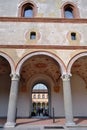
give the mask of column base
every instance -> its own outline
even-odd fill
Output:
[[[66,124],[64,124],[68,127],[71,126],[75,126],[76,125],[75,122],[66,122]]]
[[[4,128],[14,128],[16,124],[17,123],[11,122],[6,122],[4,126]]]

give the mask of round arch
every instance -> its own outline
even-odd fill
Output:
[[[28,81],[27,86],[29,85],[33,87],[34,85],[38,83],[42,83],[46,85],[47,86],[51,86],[52,85],[53,87],[54,83],[52,79],[50,79],[52,78],[44,74],[37,74],[35,75]]]
[[[80,53],[76,55],[73,57],[72,58],[69,62],[67,66],[67,71],[70,75],[71,72],[71,68],[74,62],[81,57],[86,56],[87,56],[87,52],[84,52]]]
[[[58,88],[57,90],[58,90],[57,92],[59,92],[59,84],[61,83],[56,81],[58,80],[55,79],[59,79],[62,74],[65,73],[66,73],[66,68],[63,62],[57,55],[50,52],[42,51],[35,51],[30,53],[29,53],[22,58],[18,63],[16,67],[16,74],[20,75],[20,84],[20,88],[25,88],[24,92],[26,92],[26,94],[27,94],[29,98],[28,97],[28,102],[27,104],[28,106],[26,110],[29,117],[31,116],[31,113],[33,109],[32,108],[32,89],[35,84],[37,84],[41,83],[46,85],[48,89],[48,98],[49,102],[48,106],[49,110],[49,116],[52,116],[52,108],[53,104],[56,104],[57,107],[59,105],[55,103],[54,96],[52,95],[56,95],[57,99],[62,93],[62,86],[61,88],[60,95],[56,94],[55,88],[57,87]],[[31,76],[29,75],[31,75],[30,71],[32,71],[34,60],[35,62],[35,66],[37,62],[38,63],[40,58],[42,58],[41,62],[42,61],[46,61],[42,63],[45,63],[47,61],[48,67],[50,67],[50,71],[47,71],[48,72],[52,72],[50,73],[45,73],[46,71],[46,69],[44,70],[40,70],[38,66],[37,71],[37,73],[35,73]],[[56,76],[53,75],[53,71],[54,72],[56,73],[57,71],[54,71],[54,69],[51,69],[50,65],[54,65],[55,69],[56,70],[59,70],[59,74],[57,73]],[[55,110],[57,114],[60,114],[61,108],[57,113],[57,108],[56,106]],[[23,78],[25,79],[25,83],[24,81],[22,85],[22,81],[21,79]],[[63,106],[63,99],[59,99],[62,100],[61,106]],[[25,112],[22,116],[26,116],[24,114],[26,114]],[[63,116],[64,111],[62,110],[63,113],[62,114]],[[20,112],[18,113],[21,117]],[[37,70],[34,67],[35,71]],[[28,66],[26,68],[26,66],[26,64]],[[26,74],[25,72],[24,70],[26,70]],[[30,64],[31,67],[29,67]],[[22,89],[19,90],[22,91]],[[29,69],[25,69],[27,68],[28,68]],[[56,77],[57,75],[57,78],[54,77]],[[57,83],[58,83],[58,87],[57,84]],[[60,104],[59,101],[58,103]],[[46,60],[44,60],[45,58]],[[34,59],[35,57],[35,60]]]
[[[56,55],[49,52],[41,51],[37,51],[39,52],[33,52],[28,54],[23,58],[20,60],[16,68],[16,72],[19,76],[20,74],[20,73],[23,63],[30,58],[34,56],[43,55],[48,56],[55,60],[59,65],[60,66],[61,74],[66,73],[66,68],[62,60],[57,56]]]
[[[73,116],[76,117],[85,117],[87,116],[86,112],[87,114],[87,110],[85,109],[87,106],[86,100],[87,98],[86,92],[87,86],[86,88],[87,82],[87,69],[86,71],[87,66],[86,68],[87,62],[87,51],[83,52],[81,52],[74,55],[69,62],[67,68],[67,73],[71,73],[72,74],[71,81],[72,98],[73,110]]]
[[[15,66],[13,60],[6,54],[2,52],[0,52],[0,56],[4,57],[8,62],[11,68],[11,73],[12,75],[15,71]]]
[[[49,76],[42,74],[37,74],[39,75],[35,75],[28,81],[27,85],[27,89],[30,84],[31,88],[29,95],[31,95],[33,87],[35,84],[40,83],[44,84],[47,88],[48,89],[48,93],[49,97],[48,95],[49,105],[49,115],[51,115],[51,108],[50,110],[51,106],[51,97],[50,99],[51,95],[51,87],[54,86],[54,82],[53,81]],[[31,99],[30,99],[31,101],[33,100]],[[31,102],[31,104],[32,104],[32,103]],[[32,106],[31,107],[32,109]],[[31,111],[31,110],[30,109],[30,111]]]

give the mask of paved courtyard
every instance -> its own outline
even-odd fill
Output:
[[[64,125],[65,123],[65,119],[63,118],[59,118],[55,119],[55,122],[53,123],[53,119],[48,119],[50,118],[46,119],[40,119],[33,118],[29,119],[17,119],[16,121],[17,125],[29,124],[36,125],[53,125],[51,124],[55,125],[53,124],[57,125]],[[83,125],[87,125],[87,118],[75,118],[74,120],[76,124]]]
[[[45,119],[33,118],[24,118],[22,119],[16,119],[17,126],[15,128],[11,128],[14,130],[19,129],[23,130],[21,129],[26,130],[35,130],[33,129],[37,130],[43,130],[43,128],[47,130],[49,129],[52,130],[56,129],[61,130],[59,129],[63,130],[61,129],[65,130],[63,129],[68,130],[87,130],[87,118],[75,118],[74,120],[76,124],[76,125],[75,127],[67,128],[65,126],[65,119],[63,118],[56,118],[54,123],[53,124],[53,119],[48,119],[50,118]],[[0,130],[3,129],[1,130],[5,129],[3,127],[6,121],[6,119],[0,119],[0,126],[1,126]],[[33,125],[33,128],[32,127]],[[24,129],[25,128],[27,129]]]

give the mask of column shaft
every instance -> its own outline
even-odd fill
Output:
[[[7,121],[5,125],[5,127],[14,127],[16,123],[15,122],[16,113],[17,103],[18,89],[19,79],[18,75],[12,75],[11,86],[10,94],[9,99],[8,112],[7,117]]]
[[[71,92],[70,79],[70,75],[66,75],[68,74],[62,76],[63,83],[63,87],[64,99],[64,103],[65,113],[66,121],[66,125],[69,126],[75,125],[74,121],[73,120],[72,104],[72,99]]]

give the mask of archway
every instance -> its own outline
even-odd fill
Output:
[[[42,117],[46,117],[49,116],[49,106],[45,104],[48,104],[49,103],[49,99],[48,95],[49,97],[48,89],[46,85],[42,83],[38,83],[34,85],[32,89],[32,111],[31,116],[35,116],[38,117],[38,116],[42,118]]]
[[[11,68],[10,64],[7,59],[0,55],[0,118],[6,118],[7,116],[8,104],[10,91],[11,81],[11,77],[10,76],[11,72]]]
[[[85,52],[83,53],[81,53],[73,57],[70,62],[68,66],[68,73],[71,73],[72,74],[71,79],[72,96],[73,105],[73,109],[74,117],[87,117],[87,110],[85,109],[87,106],[87,102],[86,104],[87,100],[86,102],[87,96],[87,53]]]
[[[17,67],[16,72],[18,75],[20,72],[20,85],[18,101],[17,110],[17,116],[20,117],[31,117],[32,107],[32,88],[35,84],[40,83],[44,84],[49,87],[49,95],[50,93],[49,100],[49,116],[52,117],[53,115],[53,106],[55,109],[55,113],[56,117],[64,117],[64,112],[63,95],[62,88],[61,77],[61,73],[66,72],[65,67],[60,59],[54,55],[51,54],[46,52],[34,52],[36,53],[32,53],[23,58],[19,63]],[[26,105],[26,109],[25,107]]]

